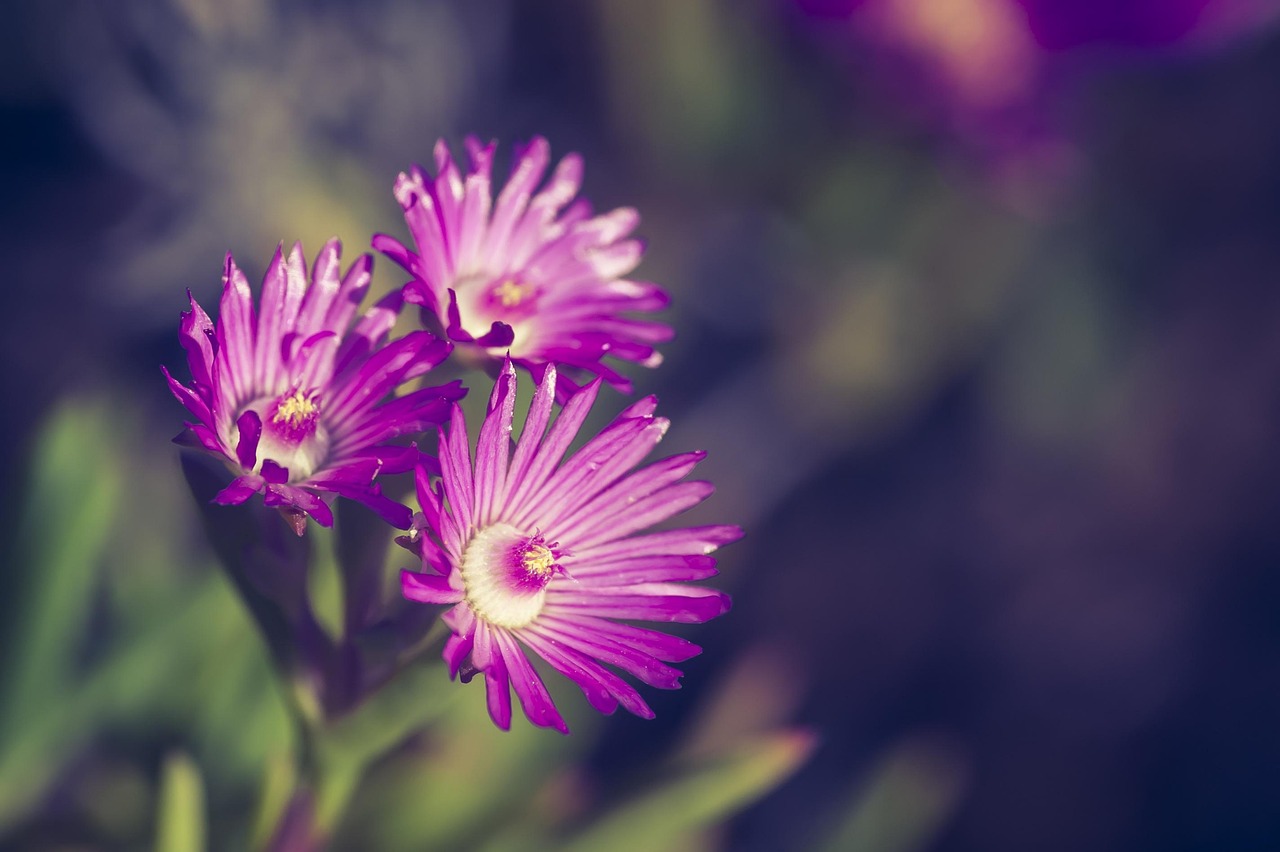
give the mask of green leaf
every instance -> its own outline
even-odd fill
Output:
[[[203,785],[198,767],[186,754],[174,753],[166,759],[162,772],[155,849],[159,852],[202,852],[205,848],[206,824]]]
[[[576,852],[594,852],[601,849],[622,852],[670,848],[686,836],[716,824],[771,791],[794,772],[810,754],[815,742],[810,732],[788,731],[759,737],[736,747],[726,754],[686,768],[674,777],[623,803],[556,848]]]
[[[173,650],[187,633],[207,623],[219,600],[211,580],[193,589],[188,599],[152,630],[120,646],[77,687],[29,719],[20,737],[7,743],[0,755],[0,828],[7,826],[38,798],[68,755],[87,741],[94,728],[109,718],[118,718],[126,709],[122,704],[157,695],[183,674],[184,659],[174,657]]]
[[[58,698],[74,679],[74,666],[98,580],[99,558],[116,512],[121,506],[122,476],[117,453],[112,451],[113,422],[103,406],[82,400],[65,403],[49,420],[36,447],[14,563],[22,566],[29,587],[23,590],[26,603],[13,609],[19,615],[9,639],[6,662],[10,669],[0,707],[0,741],[11,747],[29,720]]]
[[[848,803],[842,803],[840,813],[848,814],[816,849],[820,852],[912,852],[925,848],[952,813],[964,786],[966,769],[959,756],[943,745],[922,739],[910,740],[893,750],[880,764],[868,782],[860,784]]]

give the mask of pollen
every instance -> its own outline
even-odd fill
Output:
[[[549,577],[556,569],[555,558],[551,550],[542,544],[530,544],[523,554],[523,566],[530,574],[540,577]]]
[[[289,427],[296,428],[302,426],[307,420],[312,419],[318,414],[319,408],[315,401],[313,394],[304,393],[301,389],[294,391],[291,396],[283,397],[278,401],[273,419],[276,423],[286,423]]]
[[[528,297],[531,288],[518,282],[514,279],[507,279],[493,288],[493,294],[501,303],[505,307],[509,308],[518,306]]]

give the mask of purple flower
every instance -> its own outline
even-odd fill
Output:
[[[162,367],[172,392],[193,416],[183,439],[222,458],[238,476],[214,498],[218,504],[240,504],[256,493],[263,493],[266,505],[284,508],[301,535],[305,513],[324,526],[332,525],[332,512],[320,493],[338,494],[360,501],[402,530],[411,526],[410,510],[384,496],[374,480],[378,474],[410,471],[420,461],[417,448],[390,445],[389,440],[445,421],[450,403],[465,394],[459,383],[416,390],[391,400],[390,394],[404,383],[427,372],[449,354],[451,345],[420,330],[383,345],[402,305],[398,292],[381,300],[351,328],[352,319],[370,286],[371,256],[363,255],[340,278],[340,243],[332,239],[319,253],[309,281],[300,243],[285,260],[278,248],[264,279],[260,314],[256,315],[248,284],[229,254],[226,260],[219,322],[216,327],[191,295],[191,311],[182,313],[181,335],[193,379],[183,386]]]
[[[725,593],[684,583],[715,575],[714,549],[742,536],[739,527],[718,525],[636,534],[701,502],[714,491],[709,482],[681,481],[706,454],[692,451],[631,471],[664,435],[669,421],[652,415],[657,401],[650,396],[634,404],[569,459],[560,463],[597,397],[600,379],[572,396],[548,431],[557,372],[550,364],[534,396],[519,440],[512,451],[511,435],[516,389],[515,372],[507,361],[493,391],[472,464],[465,420],[456,405],[449,434],[440,438],[441,481],[432,491],[425,468],[418,469],[418,493],[423,511],[412,537],[420,545],[424,572],[402,571],[404,597],[426,603],[457,604],[442,616],[452,633],[443,653],[453,676],[484,673],[489,713],[499,728],[510,728],[512,686],[530,722],[567,733],[567,727],[526,655],[530,650],[579,686],[593,707],[607,714],[619,706],[648,719],[654,714],[634,687],[607,666],[612,666],[654,687],[678,688],[681,673],[667,664],[694,657],[701,649],[686,640],[618,620],[700,623],[727,612],[730,602]]]
[[[496,369],[505,356],[538,376],[551,361],[600,376],[627,393],[631,383],[600,360],[606,356],[654,367],[662,360],[652,345],[672,338],[670,326],[623,316],[624,311],[653,312],[666,306],[669,296],[653,284],[623,279],[639,262],[644,246],[628,236],[639,222],[636,210],[625,207],[594,217],[586,199],[575,200],[582,176],[582,158],[573,153],[563,158],[540,192],[534,193],[549,164],[549,144],[538,137],[517,153],[511,174],[494,203],[490,184],[495,142],[483,147],[475,138],[467,138],[470,169],[463,177],[443,140],[435,146],[436,175],[433,179],[416,166],[397,180],[394,190],[417,248],[417,254],[392,237],[376,234],[372,244],[415,276],[405,287],[405,301],[420,305],[426,315],[433,314],[446,335],[472,357]],[[561,375],[562,399],[574,387]]]

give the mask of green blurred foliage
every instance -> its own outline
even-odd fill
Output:
[[[162,769],[155,852],[203,852],[207,833],[204,809],[204,791],[199,769],[187,755],[173,753],[165,762]]]
[[[18,547],[30,570],[24,613],[9,650],[0,745],[0,839],[8,834],[17,848],[40,848],[45,836],[36,817],[47,797],[58,790],[75,802],[70,820],[86,835],[169,850],[259,847],[269,839],[295,785],[295,742],[258,633],[197,537],[188,498],[178,492],[172,453],[148,455],[137,442],[149,439],[102,402],[77,399],[53,414],[34,457],[29,507]],[[328,780],[317,807],[338,822],[334,848],[592,848],[625,836],[635,849],[694,843],[726,816],[754,800],[794,771],[813,745],[809,735],[750,733],[652,765],[636,767],[656,779],[613,801],[596,801],[576,763],[604,728],[562,678],[548,677],[549,686],[567,713],[576,735],[566,739],[517,721],[511,732],[496,731],[484,710],[482,685],[452,685],[433,650],[430,658],[407,662],[389,684],[353,712],[328,726],[314,759]],[[310,589],[333,635],[341,633],[342,594],[333,533],[312,528],[318,571]],[[385,555],[384,571],[395,572],[408,555],[394,549]],[[121,754],[106,743],[122,739],[142,748]],[[154,759],[145,756],[153,746],[180,746]],[[132,458],[127,478],[121,463]]]

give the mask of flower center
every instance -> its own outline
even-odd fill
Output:
[[[514,274],[493,279],[485,271],[461,277],[454,282],[461,322],[466,331],[477,337],[484,335],[495,321],[511,325],[515,336],[510,346],[500,347],[504,351],[519,353],[530,337],[539,306],[541,290],[537,285],[526,281]]]
[[[473,536],[464,553],[461,572],[468,602],[478,616],[495,625],[513,629],[525,626],[533,621],[543,608],[548,583],[563,569],[556,561],[561,555],[555,542],[548,544],[540,534],[528,535],[505,523],[499,523],[486,528]]]
[[[290,482],[295,483],[307,479],[325,458],[330,444],[328,432],[320,421],[321,409],[317,391],[291,388],[277,398],[265,397],[252,402],[244,409],[256,411],[262,422],[262,432],[258,446],[255,472],[259,471],[263,460],[269,459],[288,469]]]
[[[530,285],[513,278],[506,278],[492,288],[491,293],[491,298],[500,303],[502,307],[510,309],[518,306],[534,295],[534,288]]]
[[[282,439],[291,443],[297,444],[314,434],[320,409],[315,400],[315,392],[304,393],[301,389],[296,389],[289,395],[278,398],[272,406],[271,423],[273,428]]]

